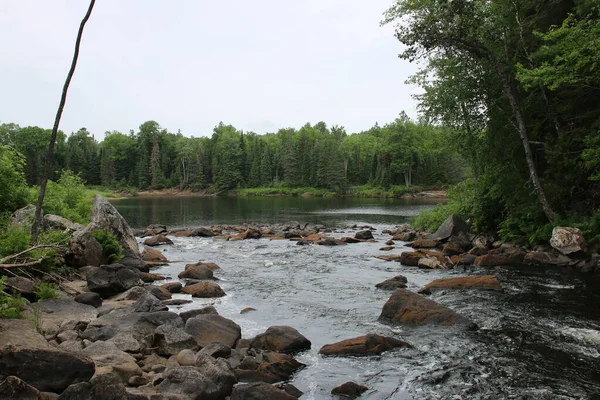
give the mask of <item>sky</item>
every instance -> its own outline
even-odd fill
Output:
[[[417,67],[397,57],[402,45],[394,38],[392,26],[379,27],[383,13],[394,0],[220,0],[98,0],[85,28],[77,68],[70,87],[60,129],[69,134],[84,126],[100,140],[105,131],[115,130],[127,133],[147,120],[155,120],[170,132],[180,131],[187,136],[208,136],[220,121],[246,131],[264,133],[287,127],[299,128],[307,122],[325,121],[329,125],[342,125],[350,133],[359,132],[375,125],[393,121],[403,109],[411,117],[416,117],[416,104],[412,97],[419,89],[404,83]],[[14,122],[22,126],[35,125],[51,129],[72,56],[77,30],[89,4],[86,0],[20,0],[0,2],[0,123]]]

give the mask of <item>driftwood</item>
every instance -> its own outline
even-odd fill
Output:
[[[22,256],[32,251],[47,248],[59,248],[62,246],[52,245],[37,245],[29,248],[21,252],[7,256],[3,258],[0,258],[0,268],[6,269],[11,268],[15,268],[35,266],[42,264],[43,258],[37,260],[20,263],[5,263],[10,260],[17,259]]]

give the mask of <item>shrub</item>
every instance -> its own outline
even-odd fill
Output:
[[[57,289],[55,284],[51,283],[40,283],[34,290],[34,292],[37,296],[38,300],[44,300],[58,297],[58,294]]]
[[[22,314],[26,304],[25,300],[18,296],[11,296],[4,292],[5,286],[6,277],[0,277],[0,318],[21,318]]]
[[[26,228],[13,224],[9,224],[5,230],[0,230],[0,256],[5,256],[23,251],[29,247],[30,237],[30,232]]]
[[[96,230],[92,232],[92,236],[99,242],[103,250],[103,254],[107,259],[109,263],[114,263],[120,260],[124,256],[123,247],[115,236],[115,235],[110,232],[103,230]]]

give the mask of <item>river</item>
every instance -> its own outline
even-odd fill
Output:
[[[219,299],[194,299],[193,303],[171,309],[177,312],[213,304],[220,314],[241,325],[243,337],[249,338],[274,325],[291,325],[312,341],[312,349],[296,356],[306,367],[295,375],[291,382],[306,394],[301,399],[331,399],[330,389],[351,379],[369,388],[362,399],[600,399],[600,282],[598,278],[573,272],[565,268],[506,268],[441,271],[423,270],[373,258],[390,236],[381,232],[406,221],[432,202],[366,199],[263,198],[145,198],[119,200],[112,202],[133,227],[141,228],[151,223],[163,223],[171,228],[249,222],[284,222],[290,220],[323,224],[328,226],[371,225],[378,243],[361,243],[344,246],[297,246],[295,242],[260,240],[226,241],[209,238],[172,238],[175,245],[159,247],[169,259],[179,261],[152,271],[175,280],[185,264],[199,261],[216,262],[223,269],[216,273],[227,296]],[[431,298],[467,316],[481,327],[475,332],[433,327],[409,329],[381,324],[376,320],[391,293],[374,288],[375,284],[398,274],[406,275],[409,289],[416,291],[432,279],[473,274],[494,274],[504,287],[503,293],[471,291],[435,293]],[[317,354],[322,345],[366,334],[372,332],[409,341],[415,347],[366,358],[325,358]],[[332,235],[337,237],[354,235],[354,228],[337,228]],[[409,250],[399,241],[393,253]],[[245,307],[254,307],[256,311],[240,314]],[[174,298],[190,298],[186,294]]]

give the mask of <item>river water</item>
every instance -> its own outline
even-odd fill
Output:
[[[508,268],[431,271],[408,267],[374,258],[389,236],[380,232],[399,224],[431,205],[423,202],[368,199],[238,198],[144,198],[114,201],[115,205],[133,227],[141,228],[151,223],[165,223],[171,228],[229,223],[299,221],[325,224],[329,226],[372,225],[377,243],[361,243],[342,246],[297,246],[295,242],[260,240],[226,241],[209,238],[172,238],[175,245],[159,247],[173,263],[153,271],[176,281],[185,264],[200,261],[215,262],[223,268],[216,273],[227,296],[219,299],[194,299],[194,303],[172,308],[176,312],[213,304],[221,315],[232,319],[242,327],[243,337],[252,337],[273,325],[288,325],[296,328],[312,342],[312,349],[296,356],[306,367],[295,375],[291,382],[306,394],[301,399],[331,399],[330,390],[339,384],[352,380],[369,388],[363,399],[600,399],[600,282],[597,278],[573,272],[563,268]],[[494,274],[504,287],[503,293],[468,291],[435,293],[432,298],[466,316],[479,325],[479,331],[469,332],[451,328],[430,327],[410,329],[382,324],[376,320],[391,293],[374,288],[375,284],[398,274],[407,276],[409,288],[415,291],[433,279],[474,274]],[[322,345],[373,332],[409,341],[415,348],[388,352],[376,357],[325,358],[317,354]],[[352,236],[356,229],[338,227],[332,235],[336,237]],[[392,253],[409,250],[399,241]],[[246,307],[256,308],[251,313],[239,314]],[[186,294],[174,298],[190,298]]]

